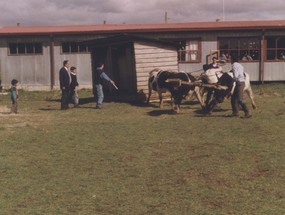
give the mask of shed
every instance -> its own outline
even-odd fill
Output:
[[[140,100],[145,100],[148,93],[148,81],[149,73],[152,69],[157,68],[174,71],[178,71],[178,54],[177,50],[180,45],[166,41],[131,35],[119,35],[93,40],[83,42],[84,44],[88,44],[91,48],[92,68],[93,72],[96,68],[98,61],[102,61],[106,64],[104,70],[112,80],[114,80],[119,89],[119,93],[123,95],[131,95]]]

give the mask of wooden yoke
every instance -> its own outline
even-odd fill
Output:
[[[176,84],[176,87],[178,87],[182,85],[196,86],[203,87],[211,88],[219,90],[227,90],[228,88],[229,87],[217,84],[206,84],[199,82],[191,82],[183,81],[179,79],[167,79],[166,82],[171,83],[169,82]]]

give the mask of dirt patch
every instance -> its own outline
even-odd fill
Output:
[[[0,115],[5,114],[11,113],[10,112],[10,108],[9,108],[6,106],[0,106]]]
[[[7,124],[3,126],[7,128],[11,128],[24,127],[29,126],[29,124],[27,123],[16,123],[12,124]]]
[[[11,131],[13,132],[17,131],[19,129],[28,127],[35,128],[41,127],[44,124],[49,124],[51,120],[49,116],[45,115],[44,116],[40,113],[32,113],[26,110],[22,110],[21,112],[16,114],[14,113],[11,114],[9,108],[1,106],[0,113],[0,119],[1,121],[0,128],[2,135],[6,130],[9,135]]]

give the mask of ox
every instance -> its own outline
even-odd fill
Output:
[[[160,106],[162,109],[163,105],[163,98],[162,94],[167,92],[168,91],[171,93],[172,109],[178,113],[180,108],[180,105],[182,101],[188,94],[190,90],[194,90],[195,94],[201,105],[203,105],[201,97],[199,90],[199,88],[195,86],[183,85],[177,86],[177,84],[172,82],[167,82],[167,80],[172,79],[178,79],[182,81],[190,82],[194,82],[196,79],[192,76],[191,75],[184,72],[178,72],[168,71],[157,69],[153,69],[149,74],[149,80],[148,85],[149,89],[149,93],[147,101],[149,103],[152,92],[152,90],[158,92],[160,102]]]
[[[217,68],[214,68],[206,70],[205,72],[201,74],[200,78],[204,83],[215,84],[219,82],[219,80],[224,73],[223,72],[221,67]],[[252,107],[254,109],[256,109],[256,105],[254,99],[253,92],[250,83],[250,78],[248,73],[244,72],[245,74],[245,85],[244,92],[247,94],[251,101]],[[213,91],[212,89],[208,89],[208,93],[205,102],[205,103],[206,108],[209,104],[209,102],[213,93]],[[235,82],[232,88],[231,93],[232,95],[235,86]],[[228,73],[231,77],[233,77],[233,73],[231,72]]]
[[[211,112],[218,103],[222,103],[227,96],[228,98],[230,94],[231,95],[233,87],[234,89],[235,82],[232,76],[228,73],[223,73],[219,79],[218,85],[219,84],[223,86],[225,86],[228,88],[225,90],[214,90],[213,92],[213,96],[210,100],[208,105],[206,107],[206,111],[207,113],[211,113]]]

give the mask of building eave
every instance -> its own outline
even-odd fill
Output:
[[[116,24],[88,25],[60,26],[8,26],[0,28],[0,36],[23,35],[63,35],[86,34],[105,34],[120,33],[163,32],[179,32],[208,31],[225,31],[229,30],[233,31],[244,30],[284,29],[285,29],[285,20],[262,20],[260,21],[231,21],[209,22],[174,23],[152,24]]]

